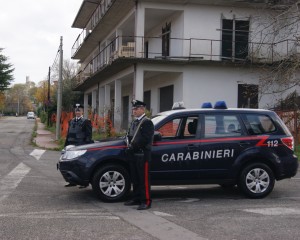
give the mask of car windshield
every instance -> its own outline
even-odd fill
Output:
[[[159,122],[168,116],[162,115],[156,115],[151,118],[153,119],[151,119],[154,125],[154,126]]]

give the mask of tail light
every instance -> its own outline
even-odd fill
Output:
[[[292,137],[284,137],[286,138],[281,138],[282,143],[292,150],[294,150],[294,138]]]

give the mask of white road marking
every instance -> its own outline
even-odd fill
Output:
[[[139,211],[134,208],[128,207],[123,205],[108,203],[110,204],[101,203],[101,207],[107,210],[114,215],[118,216],[125,221],[139,228],[145,232],[160,240],[183,240],[181,239],[188,240],[208,240],[200,236],[196,233],[189,230],[183,227],[154,214],[148,210],[143,211]]]
[[[34,149],[29,155],[33,156],[33,157],[37,159],[35,160],[39,160],[41,156],[45,153],[46,150],[39,149]]]
[[[200,201],[200,199],[196,198],[187,198],[186,200],[178,201],[181,202],[186,203],[190,203]]]
[[[96,212],[100,210],[98,209],[93,209],[91,213],[90,210],[85,209],[84,211],[77,210],[69,211],[71,210],[66,211],[62,211],[58,212],[52,211],[31,212],[23,213],[17,212],[19,213],[4,213],[0,214],[0,217],[21,218],[36,219],[83,219],[87,218],[89,219],[93,218],[97,219],[116,220],[120,220],[120,218],[116,216],[114,216],[108,213],[106,213]]]
[[[172,217],[175,216],[167,213],[157,211],[153,211],[154,214],[158,216],[168,216]]]
[[[300,208],[287,208],[273,207],[275,208],[271,208],[253,209],[244,209],[243,211],[265,215],[275,216],[276,215],[300,215]]]
[[[10,195],[15,189],[22,180],[28,173],[31,169],[29,167],[22,163],[21,163],[16,167],[7,175],[2,179],[0,181],[0,201],[1,201]]]

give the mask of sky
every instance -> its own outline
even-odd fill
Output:
[[[48,69],[52,66],[58,51],[60,43],[60,37],[63,36],[63,58],[71,60],[71,49],[77,37],[82,30],[71,27],[83,0],[17,0],[13,1],[9,0],[0,0],[0,48],[4,48],[2,54],[9,58],[7,62],[12,64],[14,68],[14,79],[12,84],[21,83],[25,83],[27,75],[31,81],[37,83],[48,78]]]

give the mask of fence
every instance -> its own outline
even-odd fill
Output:
[[[299,119],[300,115],[300,111],[295,110],[293,111],[278,111],[276,112],[286,125],[292,134],[295,140],[295,142],[297,145],[300,141],[300,136],[298,133],[300,129]]]
[[[88,117],[91,121],[93,129],[98,133],[104,133],[106,138],[107,137],[111,137],[116,136],[116,132],[113,126],[111,119],[109,115],[105,117],[101,117],[97,114],[89,113]],[[74,118],[74,113],[72,112],[62,112],[61,119],[60,118],[61,124],[61,135],[62,137],[66,137],[68,129],[69,121]],[[54,112],[51,117],[51,121],[52,123],[56,123],[56,115]]]

